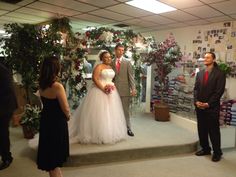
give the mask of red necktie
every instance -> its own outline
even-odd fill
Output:
[[[120,70],[120,60],[121,59],[117,58],[116,69],[118,73]]]
[[[208,77],[209,75],[208,71],[205,71],[203,81],[204,85],[206,85],[208,81]]]

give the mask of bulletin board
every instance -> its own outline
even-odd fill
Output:
[[[196,36],[192,41],[194,49],[193,54],[193,58],[198,59],[203,57],[203,54],[207,51],[215,52],[217,60],[220,60],[224,62],[235,62],[236,60],[236,22],[223,22],[221,23],[216,24],[218,25],[208,27],[207,29],[199,29]]]

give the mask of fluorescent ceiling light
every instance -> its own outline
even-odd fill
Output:
[[[135,7],[148,11],[153,13],[158,14],[166,12],[168,12],[176,10],[176,8],[174,8],[158,1],[156,0],[131,0],[133,1],[129,1],[125,3]]]

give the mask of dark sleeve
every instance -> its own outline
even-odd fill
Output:
[[[209,99],[208,103],[209,105],[209,107],[214,107],[218,104],[219,104],[220,99],[224,92],[225,91],[226,77],[225,73],[221,72],[223,71],[218,70],[216,79],[216,86],[213,93]]]
[[[194,95],[193,94],[194,98],[194,106],[197,100],[198,101],[197,95],[199,90],[200,83],[199,82],[199,71],[196,76],[194,87],[193,93]]]
[[[1,87],[0,92],[0,112],[3,113],[3,112],[12,113],[16,110],[17,106],[17,101],[13,84],[13,79],[11,74],[5,67],[1,66],[0,67],[0,83]]]

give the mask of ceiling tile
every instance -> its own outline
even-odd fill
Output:
[[[166,25],[158,25],[151,28],[157,30],[169,29],[170,27]]]
[[[132,20],[128,20],[121,22],[130,26],[134,25],[138,25],[140,29],[141,26],[142,27],[151,27],[157,25],[157,23],[154,23],[149,21],[145,21],[141,19],[130,19]]]
[[[227,16],[218,16],[220,17],[208,18],[206,20],[211,22],[212,23],[221,22],[225,21],[229,21],[233,20],[233,19]]]
[[[235,0],[231,0],[229,1],[221,2],[213,4],[211,4],[211,6],[226,14],[234,14],[236,11],[236,7],[235,9],[236,5],[236,1]]]
[[[118,0],[116,1],[124,2],[131,1],[129,0]]]
[[[122,29],[133,29],[143,31],[169,29],[188,26],[191,25],[203,25],[209,22],[211,23],[236,20],[236,0],[159,0],[162,2],[177,8],[179,10],[161,14],[155,14],[126,4],[124,3],[130,0],[24,0],[14,5],[7,3],[0,2],[0,24],[16,22],[21,23],[38,23],[42,21],[48,21],[48,20],[56,17],[67,16],[71,21],[73,29],[81,29],[87,26],[97,26],[95,27],[108,26],[114,28],[113,24],[124,23],[130,26]],[[145,0],[143,0],[144,4]]]
[[[5,10],[0,10],[0,15],[2,15],[8,12],[10,12]]]
[[[89,13],[91,14],[102,17],[112,19],[116,19],[114,20],[120,21],[125,20],[131,18],[131,17],[124,15],[113,12],[112,12],[108,10],[100,9],[102,10],[97,10]]]
[[[196,20],[200,19],[187,13],[183,12],[179,10],[170,12],[164,13],[162,13],[162,16],[167,17],[173,20],[180,21],[188,21],[192,20]]]
[[[171,6],[176,8],[179,9],[187,8],[191,7],[200,6],[204,4],[202,3],[198,0],[177,0],[179,1],[175,0],[159,0],[159,1]]]
[[[229,1],[227,0],[200,0],[203,2],[208,4],[209,3],[213,3],[225,1]]]
[[[79,19],[79,20],[76,18],[70,18],[71,22],[71,25],[82,26],[87,26],[85,27],[90,26],[97,26],[101,25],[101,24],[93,22],[90,22],[82,20]]]
[[[21,8],[15,11],[16,12],[24,13],[25,14],[36,15],[40,17],[42,17],[51,18],[56,17],[56,13],[41,11],[42,10],[33,9],[25,7]]]
[[[151,32],[155,30],[156,29],[148,28],[142,28],[138,29],[135,29],[135,31],[142,33]]]
[[[16,12],[12,12],[6,15],[10,17],[20,18],[25,20],[29,20],[41,22],[48,20],[49,19],[47,19],[33,15],[25,14]]]
[[[73,9],[77,11],[84,12],[92,11],[98,8],[87,4],[72,0],[65,0],[67,1],[63,0],[40,0],[40,1],[54,5],[61,6],[59,7]]]
[[[113,5],[120,3],[119,2],[112,0],[101,0],[103,1],[99,0],[96,1],[92,0],[74,0],[77,1],[82,2],[93,5],[93,6],[102,7],[107,7]]]
[[[2,24],[15,23],[15,21],[8,19],[7,19],[4,17],[0,17],[0,23]]]
[[[81,19],[87,21],[104,24],[110,23],[114,23],[116,21],[112,20],[106,19],[96,16],[87,14],[83,14],[74,16],[75,17],[78,19]]]
[[[193,25],[203,25],[208,24],[211,22],[204,20],[196,20],[194,21],[190,21],[186,22],[186,24]]]
[[[8,16],[2,16],[1,18],[0,16],[0,20],[10,21],[10,23],[14,22],[15,23],[24,23],[34,24],[38,23],[32,20],[26,20],[21,18],[17,18]]]
[[[105,9],[108,9],[115,12],[127,15],[134,17],[138,17],[150,15],[153,15],[153,13],[149,12],[136,8],[133,7],[128,5],[122,4],[118,5],[116,5]]]
[[[137,24],[140,26],[145,27],[151,27],[157,25],[157,23],[150,22],[142,20],[139,20],[141,21]]]
[[[51,5],[44,3],[40,2],[36,2],[34,3],[29,5],[26,7],[37,9],[44,11],[53,12],[59,14],[57,15],[71,16],[76,15],[80,12],[76,11],[72,10],[73,9],[68,9],[52,5]]]
[[[175,23],[173,24],[168,24],[167,26],[175,28],[182,27],[190,26],[188,24],[184,23]]]
[[[234,18],[235,21],[236,19],[236,14],[231,14],[230,17]]]
[[[213,9],[208,6],[204,5],[206,6],[200,6],[192,8],[184,9],[184,11],[196,16],[200,17],[201,18],[206,18],[218,16],[224,15],[218,11]]]
[[[142,19],[135,18],[133,19],[132,19],[124,21],[126,24],[132,24],[137,25],[141,20]]]
[[[20,6],[13,4],[15,5],[8,3],[0,2],[0,9],[3,10],[11,10],[9,11],[14,10],[20,7]]]
[[[153,15],[151,16],[141,17],[141,19],[154,22],[160,24],[166,24],[173,23],[176,21],[166,18],[167,17],[163,17],[159,15]]]
[[[17,3],[17,5],[22,6],[28,5],[30,3],[34,2],[36,0],[22,0],[24,1],[19,1],[21,2]]]

